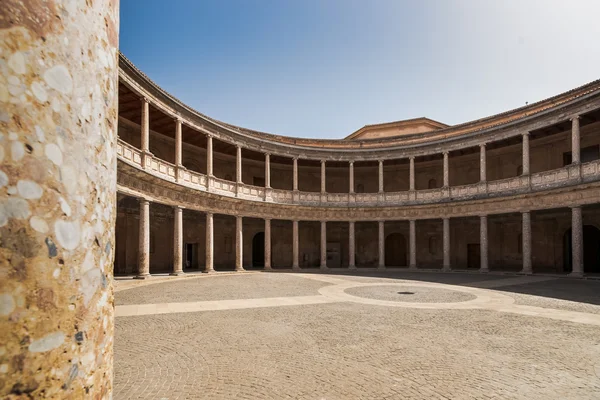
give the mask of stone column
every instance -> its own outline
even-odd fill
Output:
[[[242,176],[242,148],[239,146],[237,146],[236,157],[236,181],[238,184],[243,183]]]
[[[327,269],[327,250],[326,225],[326,221],[321,221],[321,235],[320,240],[321,238],[320,249],[320,268],[323,269]]]
[[[183,274],[183,229],[182,208],[178,206],[174,208],[174,252],[173,263],[174,263],[172,275],[179,275]]]
[[[141,114],[141,147],[142,153],[149,153],[149,102],[147,98],[143,97],[141,100],[141,105],[142,109]]]
[[[354,177],[354,163],[355,162],[351,161],[349,163],[349,193],[352,194],[355,192]]]
[[[207,138],[207,150],[206,154],[207,164],[207,176],[209,177],[213,177],[213,139],[212,135],[208,135]]]
[[[378,269],[385,269],[385,244],[384,221],[378,221]]]
[[[239,216],[236,216],[236,266],[235,270],[239,272],[244,271],[243,264],[243,217]]]
[[[450,256],[450,222],[449,218],[443,218],[443,271],[451,271]]]
[[[215,272],[214,267],[214,218],[213,213],[206,213],[206,248],[205,250],[206,254],[205,271],[203,272],[210,273]]]
[[[271,219],[265,219],[264,250],[264,270],[272,270],[271,263]]]
[[[480,218],[480,272],[489,272],[488,261],[488,222],[487,215],[481,215]]]
[[[416,220],[409,220],[409,269],[416,269]]]
[[[293,158],[293,191],[298,191],[298,160],[297,158]]]
[[[2,242],[0,274],[0,399],[45,398],[96,399],[112,397],[114,304],[113,299],[113,263],[115,251],[116,184],[117,166],[116,149],[118,117],[118,56],[119,0],[84,1],[0,1],[0,114],[2,157],[0,164],[0,236]],[[57,205],[60,201],[69,212],[65,215]]]
[[[271,188],[270,169],[270,154],[266,153],[265,156],[265,188]]]
[[[378,178],[378,188],[379,193],[383,193],[384,191],[384,184],[383,165],[383,160],[379,160],[378,163],[379,163]]]
[[[572,269],[571,276],[580,277],[584,275],[583,254],[583,234],[582,211],[581,206],[572,207],[572,244],[571,242],[572,250]]]
[[[353,221],[349,221],[349,269],[356,269],[355,258],[355,222]]]
[[[571,117],[572,125],[571,141],[572,151],[572,164],[580,164],[580,117],[575,115],[572,119]]]
[[[321,194],[325,194],[326,192],[326,162],[325,160],[321,160]]]
[[[529,142],[530,136],[529,132],[527,132],[522,135],[522,175],[529,175],[530,173],[530,149]]]
[[[293,258],[292,269],[294,270],[298,270],[300,269],[299,264],[299,232],[298,221],[294,219],[292,227],[293,235],[292,252]]]
[[[531,243],[532,245],[531,230],[531,219],[529,210],[522,213],[522,252],[523,260],[522,273],[527,274],[532,274]]]
[[[175,144],[175,165],[178,167],[182,166],[182,123],[181,119],[177,118],[175,121],[176,125]]]
[[[480,182],[485,182],[487,181],[486,174],[486,144],[481,144],[480,147]]]
[[[150,217],[149,212],[150,204],[148,200],[140,199],[139,204],[139,209],[140,213],[139,220],[139,240],[138,263],[138,273],[136,277],[138,279],[144,279],[150,276],[149,272],[150,266]]]
[[[410,157],[409,159],[410,163],[409,172],[409,190],[414,192],[415,188],[415,161],[414,157]]]
[[[443,152],[443,186],[445,187],[449,187],[449,154],[447,151]]]

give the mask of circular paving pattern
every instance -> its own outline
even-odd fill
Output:
[[[460,292],[452,290],[438,288],[407,285],[378,285],[376,286],[368,286],[356,287],[348,289],[344,292],[353,296],[379,300],[415,303],[447,303],[462,302],[476,299],[475,295],[468,293]]]

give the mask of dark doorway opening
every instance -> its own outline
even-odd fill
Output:
[[[480,244],[467,244],[467,268],[472,269],[479,269],[481,265],[481,261]]]
[[[198,264],[197,255],[198,245],[197,243],[186,243],[185,245],[184,264],[183,269],[198,269]]]
[[[585,273],[600,273],[600,229],[599,229],[592,225],[583,225],[583,264]],[[565,232],[563,239],[564,246],[563,247],[563,263],[565,272],[572,272],[572,230],[570,229]]]
[[[265,238],[264,232],[260,232],[254,235],[252,243],[252,268],[264,268],[265,258],[264,250]]]
[[[392,233],[386,237],[385,242],[385,265],[387,266],[396,267],[407,266],[407,244],[404,235],[397,233]]]

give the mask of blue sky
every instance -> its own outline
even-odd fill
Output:
[[[225,122],[260,131],[291,136],[321,138],[343,138],[364,125],[425,116],[449,124],[462,123],[537,101],[600,78],[600,1],[568,0],[414,0],[276,0],[121,0],[120,48],[123,53],[161,87],[198,111]]]

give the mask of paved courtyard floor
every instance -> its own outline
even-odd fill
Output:
[[[312,273],[301,273],[255,273],[198,275],[175,278],[153,278],[146,281],[117,281],[116,286],[116,314],[114,399],[124,399],[432,399],[600,399],[600,281],[534,276],[489,275],[460,273],[359,272],[355,275]]]

